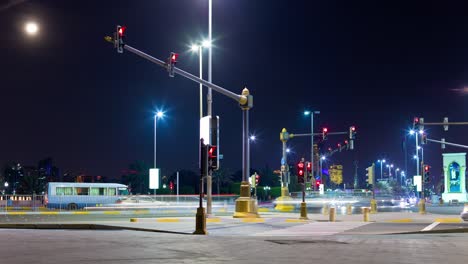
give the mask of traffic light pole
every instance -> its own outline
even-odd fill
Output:
[[[427,139],[427,141],[437,143],[441,143],[439,144],[445,145],[443,144],[447,145],[463,148],[468,148],[468,146],[459,144],[453,143],[442,141],[440,141],[432,139]]]
[[[201,84],[213,90],[238,102],[243,112],[243,155],[243,171],[241,187],[241,195],[236,201],[236,210],[233,217],[259,217],[256,208],[251,207],[250,188],[248,181],[248,174],[250,170],[248,159],[249,155],[249,128],[248,124],[249,120],[249,111],[253,106],[253,97],[247,88],[243,88],[241,95],[239,95],[212,83],[204,80],[180,69],[168,63],[158,59],[128,45],[123,45],[123,49],[152,62],[166,69],[171,73],[177,74],[193,81]],[[112,43],[117,47],[116,43],[117,40],[107,35],[104,39],[108,42]]]

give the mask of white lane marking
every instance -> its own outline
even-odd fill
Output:
[[[433,223],[428,226],[427,226],[423,229],[420,231],[429,231],[436,227],[436,226],[440,224],[440,222],[435,222]]]

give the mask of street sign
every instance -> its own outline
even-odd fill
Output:
[[[152,189],[159,189],[159,175],[160,171],[159,168],[151,168],[149,171],[149,188]]]

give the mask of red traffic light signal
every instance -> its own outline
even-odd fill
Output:
[[[311,162],[307,162],[306,168],[307,170],[307,172],[312,172],[312,163]]]
[[[215,145],[210,145],[208,148],[208,164],[210,169],[212,170],[216,170],[218,167],[217,146]]]
[[[169,185],[170,190],[173,190],[174,186],[174,183],[171,181]]]
[[[171,63],[174,64],[176,63],[179,55],[176,53],[172,52],[171,55]]]
[[[125,26],[122,26],[118,27],[118,33],[120,37],[123,37],[125,33],[126,28]]]
[[[297,171],[298,179],[298,183],[304,183],[304,177],[305,175],[304,170],[305,166],[303,161],[300,161],[297,165]]]
[[[257,174],[255,177],[256,185],[260,184],[259,183],[260,175]]]
[[[425,173],[429,172],[430,168],[430,166],[426,164],[425,166],[424,164],[424,171]]]
[[[316,182],[316,187],[318,188],[320,186],[321,182],[320,180],[316,180],[315,184]]]
[[[324,127],[323,129],[322,127],[322,139],[325,140],[327,139],[328,132],[328,128]]]

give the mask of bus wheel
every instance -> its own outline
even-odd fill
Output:
[[[68,204],[67,209],[70,210],[77,210],[78,208],[77,204],[73,203],[69,203],[71,204]]]

